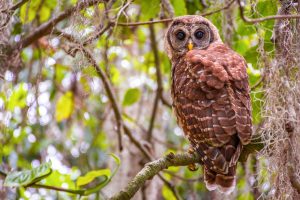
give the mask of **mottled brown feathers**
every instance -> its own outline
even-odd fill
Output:
[[[244,59],[221,42],[221,41],[217,40],[210,44],[207,48],[191,50],[181,56],[175,52],[170,58],[172,59],[172,89],[173,107],[179,123],[194,149],[201,157],[200,163],[204,165],[204,177],[207,188],[211,190],[218,188],[223,192],[231,192],[235,186],[235,177],[237,161],[244,145],[250,142],[252,132],[251,107],[249,92],[248,78],[246,70],[246,63]],[[208,23],[206,19],[204,23]]]

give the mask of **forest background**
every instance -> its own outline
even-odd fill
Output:
[[[169,199],[300,199],[300,125],[300,86],[299,82],[300,40],[300,0],[153,0],[149,1],[139,0],[0,0],[0,110],[0,199]],[[164,51],[163,42],[165,31],[173,17],[192,14],[205,16],[216,25],[224,42],[247,60],[253,112],[254,135],[251,143],[244,151],[237,171],[238,179],[236,190],[226,198],[216,191],[210,192],[204,186],[201,165],[196,173],[189,171],[185,165],[197,162],[198,157],[186,153],[189,146],[177,124],[171,109],[170,86],[171,65]]]

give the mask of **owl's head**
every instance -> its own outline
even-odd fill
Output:
[[[175,18],[170,25],[166,33],[165,40],[165,48],[170,59],[178,57],[184,55],[188,51],[194,49],[206,49],[211,43],[216,42],[221,42],[221,40],[217,29],[210,21],[203,17],[195,15],[186,15],[188,16],[183,16]]]

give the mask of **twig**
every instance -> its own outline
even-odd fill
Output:
[[[173,18],[169,18],[167,19],[155,20],[144,22],[138,22],[128,23],[116,22],[118,23],[114,22],[118,25],[116,26],[135,26],[146,25],[160,23],[170,22],[174,19]],[[219,12],[223,10],[227,9],[233,4],[235,0],[231,0],[229,3],[222,7],[213,11],[201,14],[199,15],[202,16],[208,16]]]
[[[208,6],[206,2],[206,0],[200,0],[201,5],[205,8],[209,7]]]
[[[161,2],[162,8],[166,10],[169,15],[169,17],[173,18],[175,14],[174,9],[170,1],[171,0],[161,0]]]
[[[162,170],[167,168],[171,166],[185,166],[199,161],[199,157],[196,155],[192,155],[188,153],[176,154],[176,155],[172,153],[169,154],[163,158],[156,160],[146,164],[144,168],[132,179],[124,189],[109,199],[114,200],[126,200],[132,198],[135,194],[142,186],[146,181],[150,179],[157,174]]]
[[[0,13],[9,13],[13,11],[14,11],[19,8],[27,2],[30,0],[21,0],[9,8],[7,9],[0,10]]]
[[[67,52],[68,53],[73,56],[74,56],[74,50],[77,52],[77,50],[81,50],[83,54],[92,65],[96,71],[97,75],[99,76],[103,83],[105,90],[112,105],[112,106],[115,116],[117,123],[117,131],[118,135],[119,149],[122,150],[122,146],[121,131],[123,129],[123,125],[122,116],[114,94],[112,91],[113,90],[109,80],[106,75],[102,70],[93,57],[89,50],[83,47],[83,45],[76,39],[71,35],[54,29],[54,33],[59,35],[65,38],[71,42],[72,42],[78,46],[78,49],[73,49]]]
[[[156,37],[154,29],[153,24],[150,24],[149,27],[150,31],[150,35],[151,45],[153,51],[155,64],[156,71],[157,83],[157,91],[158,97],[162,102],[165,105],[170,108],[172,107],[170,103],[166,100],[163,94],[163,88],[162,79],[159,55],[157,46]]]
[[[57,187],[55,186],[44,185],[42,184],[35,183],[31,184],[23,187],[28,188],[43,188],[51,190],[59,191],[61,192],[65,192],[73,194],[84,195],[85,191],[85,190],[78,189],[78,190],[69,189]],[[8,175],[5,173],[6,172],[0,171],[0,175],[4,177],[4,178]]]
[[[0,13],[6,14],[6,18],[2,24],[1,22],[0,29],[0,30],[4,28],[9,22],[15,10],[17,9],[27,2],[29,0],[22,0],[20,1],[9,8],[7,9],[0,10]]]
[[[251,88],[251,90],[253,90],[257,88],[264,80],[266,76],[266,75],[265,71],[260,78]]]
[[[41,188],[53,190],[57,191],[70,193],[72,194],[83,195],[85,191],[86,190],[76,190],[68,189],[52,186],[40,184],[35,183],[35,184],[29,186],[27,187],[34,188]]]
[[[163,170],[163,172],[168,174],[174,177],[175,178],[176,178],[183,181],[190,182],[201,182],[203,181],[203,177],[199,176],[198,178],[186,178],[176,174],[176,173],[173,172],[168,170]]]
[[[152,137],[152,133],[156,115],[158,108],[160,96],[162,95],[162,89],[163,91],[162,84],[160,68],[160,64],[156,42],[155,33],[154,29],[153,24],[150,24],[149,28],[150,30],[150,36],[151,46],[153,51],[154,57],[155,66],[156,70],[157,86],[155,98],[153,107],[150,121],[148,131],[147,140],[150,141],[151,141]]]
[[[95,69],[98,75],[102,81],[106,92],[110,101],[112,105],[113,110],[116,118],[117,123],[117,127],[118,139],[119,149],[122,150],[123,148],[122,144],[121,131],[123,128],[123,123],[121,114],[118,103],[117,104],[116,98],[113,92],[111,91],[113,90],[109,80],[105,74],[95,60],[90,52],[85,48],[81,46],[80,48],[82,51],[84,55],[93,66]]]
[[[97,39],[102,35],[109,29],[111,28],[112,23],[109,22],[109,23],[93,35],[85,40],[82,44],[84,46],[88,45],[89,44],[93,41]]]
[[[159,101],[159,95],[158,90],[155,95],[155,97],[152,110],[149,126],[147,134],[147,141],[149,141],[150,142],[152,138],[152,134],[155,121],[156,115],[158,109]]]
[[[29,0],[22,0],[18,2],[9,8],[7,9],[0,10],[0,13],[6,14],[6,18],[3,23],[2,21],[0,25],[0,30],[4,28],[9,22],[11,18],[14,13],[14,11],[20,7],[28,1]]]
[[[105,1],[103,0],[88,0],[84,1],[81,1],[74,6],[66,10],[50,20],[42,24],[37,28],[30,34],[16,43],[14,49],[20,49],[24,48],[28,46],[40,38],[50,33],[52,28],[61,21],[70,16],[77,11],[79,11],[91,6]]]
[[[251,19],[246,17],[244,13],[244,4],[240,1],[242,0],[237,0],[239,7],[241,17],[246,23],[250,23],[253,24],[258,23],[269,20],[280,19],[289,19],[300,18],[300,15],[276,15],[259,18],[257,18]]]
[[[159,172],[158,175],[158,176],[165,184],[171,191],[176,199],[177,200],[182,200],[182,199],[179,194],[175,186],[169,181],[164,178],[163,175],[162,176]]]

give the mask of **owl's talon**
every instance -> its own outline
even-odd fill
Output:
[[[190,154],[194,154],[195,152],[195,151],[191,146],[188,150],[189,155]]]
[[[188,167],[189,170],[192,171],[197,171],[198,169],[196,166],[196,164],[189,164]]]

